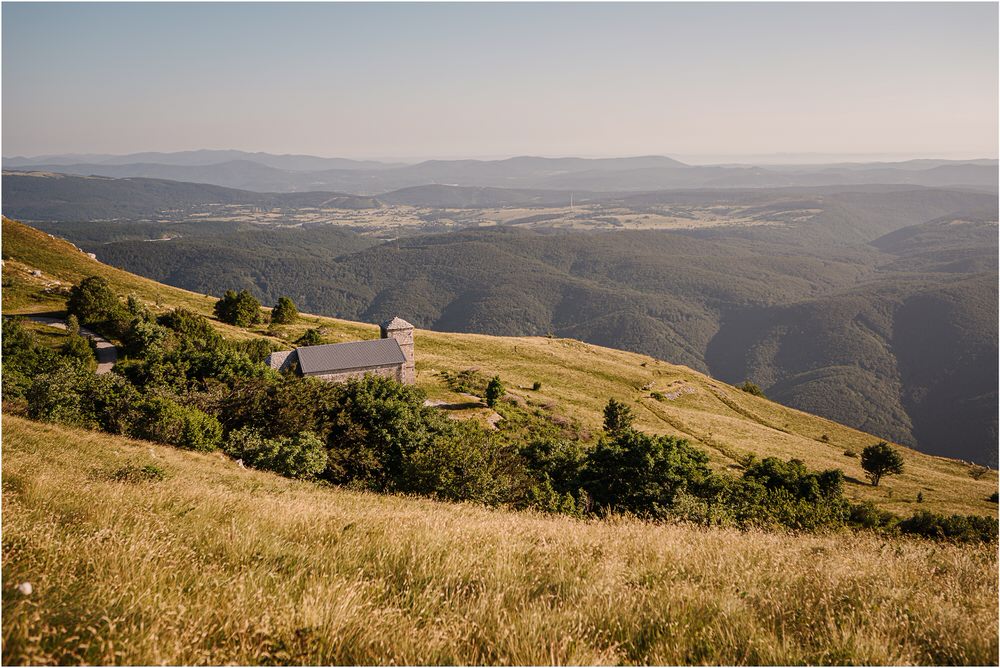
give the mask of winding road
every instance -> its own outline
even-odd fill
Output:
[[[97,365],[96,374],[100,375],[109,373],[118,359],[118,351],[111,342],[88,329],[80,327],[80,335],[93,341],[96,349]],[[46,316],[36,316],[26,315],[27,319],[60,329],[68,329],[65,320],[58,318]]]

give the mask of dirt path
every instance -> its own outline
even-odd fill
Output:
[[[94,342],[96,350],[97,363],[96,374],[101,375],[110,372],[118,358],[118,352],[114,345],[109,341],[88,329],[80,326],[80,335]],[[45,316],[26,316],[30,320],[61,329],[67,329],[66,323],[63,319]]]

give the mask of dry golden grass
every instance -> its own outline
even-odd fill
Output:
[[[857,453],[880,438],[749,394],[690,369],[645,356],[570,340],[539,337],[502,337],[417,330],[416,339],[418,382],[430,398],[458,404],[469,400],[448,390],[439,372],[476,368],[488,375],[499,374],[512,392],[595,429],[601,425],[603,406],[611,397],[631,403],[636,414],[638,429],[681,436],[708,450],[716,467],[732,466],[740,455],[797,457],[814,469],[841,468],[848,478],[845,494],[854,501],[869,500],[903,517],[923,508],[934,512],[997,516],[997,504],[988,500],[999,482],[995,470],[975,481],[967,464],[902,448],[906,464],[905,474],[885,479],[877,489],[868,484],[858,458],[844,455],[848,450]],[[157,311],[181,305],[211,318],[214,299],[154,282],[91,260],[69,244],[27,226],[3,218],[4,281],[3,313],[63,309],[64,300],[54,300],[41,292],[44,281],[59,280],[69,285],[89,275],[104,275],[124,296],[133,292]],[[309,327],[323,327],[328,343],[378,337],[377,326],[306,314],[295,325],[281,327],[282,338],[271,338],[287,346]],[[268,336],[267,327],[246,330],[212,321],[226,337]],[[649,396],[655,390],[677,398],[658,401]],[[31,278],[29,268],[43,270],[43,279]],[[540,391],[529,390],[535,381],[543,383]],[[917,504],[917,493],[923,494],[923,503]]]
[[[998,661],[996,546],[963,546],[844,533],[799,536],[614,521],[585,521],[327,489],[241,468],[219,455],[204,455],[6,416],[3,422],[3,660],[5,664],[259,664],[512,664],[709,663],[732,664],[994,664]],[[113,482],[112,474],[127,464],[155,464],[167,472],[164,481]],[[31,581],[34,591],[25,597],[15,587]]]

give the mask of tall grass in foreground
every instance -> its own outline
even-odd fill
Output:
[[[489,664],[609,663],[722,664],[876,663],[997,664],[997,547],[964,546],[845,533],[801,536],[648,524],[630,521],[591,522],[325,489],[240,468],[216,455],[202,455],[4,416],[3,427],[3,661],[7,664],[40,663],[154,664],[160,663]],[[16,591],[22,580],[34,585],[29,597]]]

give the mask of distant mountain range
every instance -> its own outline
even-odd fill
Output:
[[[63,155],[3,158],[3,168],[30,171],[45,171],[90,176],[153,178],[207,184],[263,192],[332,191],[371,195],[409,187],[434,184],[479,187],[555,190],[632,191],[683,188],[725,188],[807,186],[865,184],[895,184],[996,189],[998,178],[997,160],[960,161],[926,160],[886,163],[792,166],[688,165],[665,156],[648,156],[598,159],[572,158],[517,157],[501,160],[431,160],[413,164],[388,163],[308,156],[204,150],[175,153],[141,153],[122,156],[98,155]]]

